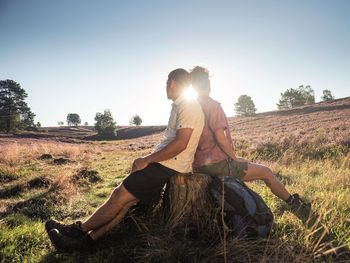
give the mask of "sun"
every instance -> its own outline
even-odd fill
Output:
[[[184,95],[186,99],[196,99],[198,95],[196,91],[193,89],[192,85],[190,86],[184,91]]]

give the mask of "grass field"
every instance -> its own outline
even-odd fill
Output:
[[[297,192],[312,203],[314,213],[313,220],[308,221],[289,211],[283,202],[279,200],[259,181],[248,185],[261,194],[274,213],[275,223],[269,239],[252,241],[230,238],[223,240],[221,228],[214,232],[202,228],[194,234],[184,230],[169,233],[165,223],[159,218],[159,211],[135,218],[135,222],[124,221],[120,227],[98,242],[96,249],[86,254],[58,254],[50,243],[44,229],[44,221],[52,217],[67,222],[82,219],[90,214],[103,202],[128,173],[133,159],[148,153],[161,139],[161,134],[157,133],[137,138],[109,141],[90,141],[83,138],[80,130],[76,140],[60,140],[60,130],[56,128],[54,136],[43,136],[45,130],[38,135],[0,136],[0,262],[224,262],[225,257],[230,262],[349,262],[350,258],[346,254],[350,247],[350,97],[327,104],[321,104],[292,111],[264,113],[250,118],[230,118],[229,122],[237,155],[268,165],[292,193]],[[66,128],[64,137],[74,138],[74,131]]]

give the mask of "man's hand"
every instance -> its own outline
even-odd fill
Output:
[[[132,166],[131,173],[141,170],[145,168],[149,165],[149,163],[146,158],[138,158],[134,160]]]

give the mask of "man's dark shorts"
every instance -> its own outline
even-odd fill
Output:
[[[244,177],[248,168],[248,162],[239,162],[234,160],[230,158],[226,159],[217,163],[207,165],[199,167],[193,167],[193,171],[199,173],[203,173],[215,176],[232,176],[237,178],[243,180]]]
[[[123,182],[124,187],[142,203],[150,203],[158,199],[164,186],[170,179],[174,175],[179,172],[164,166],[158,163],[152,163],[143,169],[130,174]]]

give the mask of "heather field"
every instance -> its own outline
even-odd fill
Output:
[[[94,134],[89,130],[47,129],[35,134],[0,135],[0,262],[226,262],[265,262],[349,262],[350,232],[350,97],[327,103],[321,103],[288,111],[270,112],[247,118],[230,118],[229,121],[235,148],[238,154],[246,158],[269,166],[292,193],[297,192],[312,203],[312,214],[308,217],[290,212],[284,203],[276,198],[263,183],[257,182],[248,184],[263,197],[275,215],[275,223],[270,238],[262,240],[239,240],[232,238],[223,239],[223,230],[214,213],[207,228],[203,223],[195,232],[184,229],[172,229],[161,219],[159,208],[145,215],[129,215],[121,225],[97,244],[96,248],[88,253],[63,254],[55,252],[45,232],[44,223],[49,217],[70,222],[86,217],[103,202],[128,173],[133,159],[150,152],[155,144],[161,139],[160,127],[142,128],[136,132],[132,130],[131,140],[126,129],[121,139],[112,141],[90,141]]]

